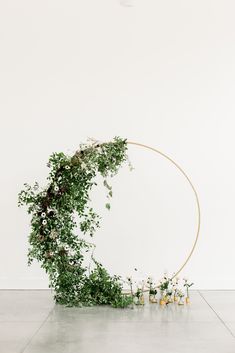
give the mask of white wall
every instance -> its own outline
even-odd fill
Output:
[[[44,288],[48,285],[46,277],[37,264],[28,269],[26,256],[29,221],[24,209],[17,209],[17,195],[23,183],[36,181],[44,182],[48,171],[45,165],[49,154],[54,151],[63,151],[71,153],[89,136],[102,140],[109,140],[116,135],[151,145],[172,156],[190,175],[199,193],[202,210],[202,228],[198,246],[192,259],[184,273],[191,277],[198,288],[235,288],[234,265],[235,226],[234,222],[235,176],[234,152],[235,110],[234,98],[235,88],[235,42],[234,1],[218,0],[170,0],[166,1],[148,0],[129,0],[130,7],[123,6],[116,0],[63,1],[59,0],[10,0],[0,2],[0,81],[1,153],[0,212],[1,216],[0,283],[1,288]],[[154,154],[131,147],[130,154],[136,170],[132,173],[123,170],[113,182],[114,186],[113,208],[110,214],[104,211],[103,227],[95,238],[98,244],[97,255],[111,271],[130,272],[133,265],[137,267],[144,273],[157,273],[165,270],[174,271],[182,261],[193,242],[195,222],[195,206],[193,196],[184,180],[173,167]],[[101,195],[94,192],[96,203],[100,208]]]

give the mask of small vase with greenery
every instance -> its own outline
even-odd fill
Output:
[[[177,295],[179,298],[178,306],[179,305],[184,305],[184,292],[182,290],[178,289],[177,291]]]
[[[190,287],[193,286],[194,283],[189,283],[187,278],[182,279],[184,280],[184,286],[186,289],[186,296],[185,300],[188,305],[190,303],[189,290]]]
[[[161,281],[160,280],[160,285],[159,285],[161,297],[160,298],[160,305],[164,305],[168,303],[167,294],[167,293],[169,286],[169,282],[170,280],[165,275]]]
[[[149,302],[152,303],[157,303],[157,290],[155,286],[154,285],[153,281],[151,277],[148,277],[147,282],[148,287],[149,291]]]

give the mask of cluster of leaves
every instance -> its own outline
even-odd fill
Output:
[[[71,157],[61,153],[53,153],[49,159],[48,166],[50,170],[48,178],[48,185],[44,190],[40,190],[37,183],[32,187],[26,184],[24,189],[19,194],[19,206],[26,205],[31,218],[31,232],[29,238],[29,244],[28,261],[30,265],[34,258],[40,262],[42,268],[47,272],[50,282],[50,287],[54,289],[56,302],[70,306],[83,305],[109,304],[115,307],[127,307],[132,299],[122,294],[122,286],[119,276],[110,276],[102,266],[94,260],[94,269],[90,272],[84,264],[84,254],[90,250],[91,244],[76,234],[76,229],[80,227],[80,234],[92,236],[100,225],[100,217],[89,205],[89,194],[92,188],[96,184],[95,178],[98,173],[103,177],[108,197],[112,197],[112,188],[107,181],[107,177],[114,176],[118,171],[121,165],[128,160],[127,155],[127,141],[117,137],[112,142],[106,143],[81,144],[78,151]],[[79,221],[75,221],[75,215],[78,215]],[[110,210],[110,203],[105,205]]]
[[[149,291],[149,295],[155,295],[157,294],[157,290],[155,286],[154,285],[153,281],[152,281],[151,277],[148,277],[147,282],[148,287]]]
[[[170,283],[170,279],[165,277],[164,277],[162,282],[161,282],[159,287],[161,291],[167,291]]]

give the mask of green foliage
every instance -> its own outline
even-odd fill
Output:
[[[152,277],[148,277],[147,282],[149,289],[149,295],[155,295],[157,294],[157,290],[153,283],[152,279],[150,278]]]
[[[162,283],[161,282],[159,287],[161,291],[163,291],[167,290],[169,286],[170,280],[165,277],[164,278],[164,279]]]
[[[28,261],[30,265],[34,258],[40,262],[41,266],[49,276],[50,287],[54,289],[56,302],[70,306],[109,304],[115,307],[127,307],[131,302],[131,298],[122,294],[122,286],[119,276],[111,277],[101,265],[94,261],[94,268],[90,274],[88,269],[84,264],[84,255],[91,247],[90,243],[84,240],[80,235],[92,237],[100,224],[100,217],[89,205],[89,195],[92,188],[95,184],[95,175],[100,174],[104,179],[103,185],[107,190],[107,197],[112,198],[112,188],[108,183],[106,179],[115,175],[123,163],[127,161],[127,141],[117,137],[111,142],[101,144],[97,142],[80,145],[80,149],[71,157],[61,153],[54,153],[50,156],[48,164],[50,170],[48,178],[48,186],[41,191],[37,183],[32,186],[24,184],[25,188],[19,194],[19,206],[26,205],[28,212],[31,216],[31,232],[29,238],[29,244]],[[80,228],[79,237],[75,232],[78,227]],[[75,215],[79,217],[79,221],[75,221]],[[109,201],[105,208],[110,209]]]
[[[137,288],[137,289],[134,295],[139,299],[140,299],[140,298],[143,293],[142,289],[141,288]]]
[[[100,264],[96,262],[96,267],[87,279],[84,288],[84,292],[85,296],[84,298],[84,302],[88,301],[87,304],[111,305],[114,307],[124,307],[128,305],[132,302],[132,298],[129,297],[122,294],[122,287],[120,284],[120,277],[116,276],[111,277],[108,273],[106,269]]]
[[[149,294],[152,295],[156,295],[157,293],[157,289],[153,288],[150,288],[149,290]]]

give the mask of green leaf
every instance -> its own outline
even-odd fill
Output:
[[[129,305],[131,299],[123,296],[121,283],[118,276],[111,277],[108,273],[94,258],[91,245],[80,237],[86,234],[93,236],[100,225],[100,216],[89,206],[91,189],[96,185],[95,178],[99,173],[104,179],[103,184],[108,190],[108,197],[112,197],[112,186],[108,184],[106,178],[115,175],[123,163],[127,162],[127,141],[116,136],[112,142],[100,144],[81,144],[78,151],[71,157],[61,152],[52,154],[47,165],[50,169],[47,179],[48,185],[41,191],[37,183],[32,187],[25,182],[24,189],[19,193],[18,206],[26,205],[31,218],[31,233],[29,240],[28,260],[29,264],[35,259],[40,262],[41,266],[49,276],[49,286],[55,290],[55,302],[68,306],[107,304],[117,307],[125,307]],[[86,251],[91,252],[91,260],[96,266],[91,275],[83,262]],[[106,208],[110,211],[110,204],[106,203]],[[80,228],[80,232],[77,236],[77,228]]]
[[[105,207],[106,207],[109,211],[111,207],[109,203],[106,203]]]

